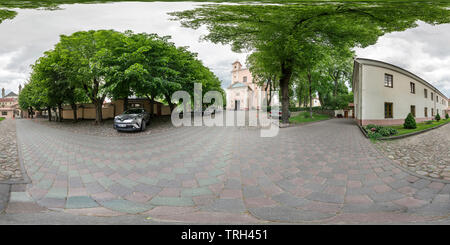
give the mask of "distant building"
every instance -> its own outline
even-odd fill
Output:
[[[262,86],[259,86],[254,79],[251,73],[248,68],[243,68],[241,63],[237,61],[232,64],[232,81],[230,86],[226,89],[227,97],[227,110],[250,110],[254,109],[258,110],[262,108],[262,99],[266,99],[269,91],[266,92],[266,84]],[[274,96],[270,103],[272,104],[278,103],[278,97]]]
[[[6,89],[2,88],[2,96],[0,99],[0,117],[7,118],[15,118],[15,117],[20,115],[20,109],[18,103],[18,95],[13,92],[11,92],[6,95],[5,94],[5,90]],[[21,89],[21,87],[19,87],[19,92]]]
[[[355,116],[358,124],[363,125],[371,124],[384,125],[398,125],[403,124],[406,117],[410,113],[414,116],[417,122],[420,122],[433,119],[438,112],[442,116],[448,108],[449,100],[445,95],[428,82],[408,71],[394,65],[379,61],[359,58],[354,61],[353,79],[354,107]]]

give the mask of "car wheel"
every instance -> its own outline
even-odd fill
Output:
[[[146,125],[145,121],[143,120],[141,124],[141,131],[145,131]]]

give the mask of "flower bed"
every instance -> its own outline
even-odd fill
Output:
[[[420,123],[417,123],[416,128],[412,129],[408,129],[404,128],[404,125],[395,125],[386,127],[370,124],[361,128],[366,132],[368,137],[372,139],[388,139],[393,138],[391,139],[397,138],[400,136],[414,135],[423,131],[427,131],[437,127],[441,126],[450,122],[450,119],[442,119],[439,121],[433,120]]]

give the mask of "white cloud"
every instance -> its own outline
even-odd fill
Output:
[[[380,38],[376,44],[363,49],[359,48],[355,49],[357,56],[367,58],[379,60],[394,64],[411,72],[426,80],[438,89],[448,97],[450,97],[450,46],[447,41],[450,40],[450,24],[434,26],[419,21],[418,27],[401,32],[390,33]]]
[[[172,35],[171,41],[178,46],[189,46],[190,51],[198,53],[198,58],[222,80],[222,86],[226,87],[231,81],[231,63],[238,59],[244,62],[246,55],[232,52],[229,45],[219,45],[199,40],[201,35],[207,33],[206,28],[195,30],[187,28],[182,28],[179,22],[169,20],[168,12],[179,11],[193,8],[202,3],[191,3],[187,2],[175,3],[160,2],[146,3],[133,2],[133,3],[87,4],[63,5],[63,10],[50,11],[19,9],[17,17],[10,21],[6,21],[0,25],[0,44],[0,87],[17,92],[19,83],[23,83],[29,75],[31,65],[47,50],[51,49],[59,41],[59,35],[64,34],[68,35],[77,31],[96,29],[114,29],[120,31],[131,30],[138,32],[156,33],[160,35]]]

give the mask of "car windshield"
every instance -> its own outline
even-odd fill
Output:
[[[138,114],[143,112],[143,109],[131,109],[126,111],[122,114]]]

